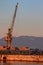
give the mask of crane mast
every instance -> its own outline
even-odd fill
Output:
[[[11,47],[12,37],[12,33],[13,29],[16,16],[18,6],[18,2],[16,5],[14,14],[11,26],[8,30],[7,37],[5,39],[7,43],[7,47]]]

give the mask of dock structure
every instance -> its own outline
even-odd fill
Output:
[[[3,54],[1,55],[0,56],[0,61],[6,60],[7,61],[25,61],[38,62],[43,62],[43,56],[41,55],[7,55]]]
[[[18,2],[16,5],[14,14],[11,26],[8,30],[7,37],[5,37],[5,39],[7,43],[7,45],[3,47],[4,46],[0,46],[0,61],[7,60],[5,61],[9,60],[12,61],[10,60],[15,61],[36,61],[34,62],[38,61],[37,62],[43,61],[43,52],[42,50],[40,54],[39,50],[35,49],[37,50],[31,49],[31,51],[28,47],[24,47],[24,46],[20,48],[16,47],[12,47],[11,45],[12,41],[12,33],[14,25],[16,14],[18,6]]]

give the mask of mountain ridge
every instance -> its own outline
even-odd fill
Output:
[[[25,46],[29,47],[30,48],[36,48],[43,49],[43,37],[39,37],[29,36],[21,36],[17,37],[12,37],[12,46],[20,47]],[[6,45],[6,40],[5,42],[4,37],[0,39],[0,45]]]

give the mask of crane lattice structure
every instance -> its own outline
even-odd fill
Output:
[[[18,6],[18,2],[16,5],[14,14],[11,26],[8,30],[7,37],[5,39],[7,43],[7,46],[8,48],[11,47],[12,39],[12,33],[13,29],[16,16]]]

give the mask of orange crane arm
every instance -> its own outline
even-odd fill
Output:
[[[11,26],[10,31],[11,29],[11,33],[12,32],[14,25],[15,20],[17,11],[18,6],[18,2],[16,5],[14,14]]]

